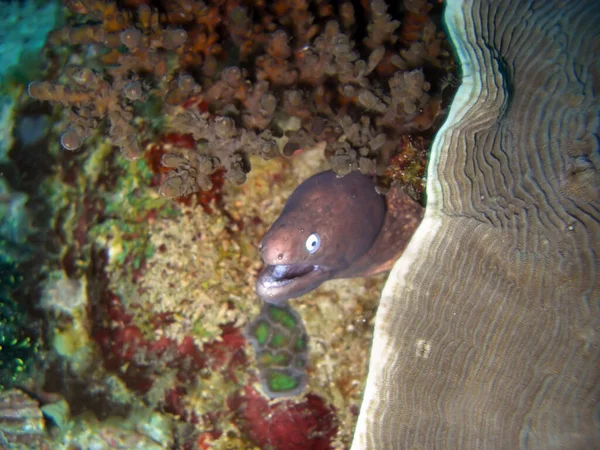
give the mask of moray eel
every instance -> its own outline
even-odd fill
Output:
[[[390,270],[396,259],[401,255],[422,217],[424,209],[399,187],[393,187],[386,196],[378,194],[371,178],[356,171],[339,179],[333,172],[327,171],[313,176],[305,181],[292,193],[279,217],[263,237],[261,248],[262,259],[266,266],[257,279],[256,292],[263,301],[278,304],[307,293],[329,279],[367,276]]]

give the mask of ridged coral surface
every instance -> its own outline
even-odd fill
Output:
[[[599,299],[600,237],[600,187],[598,65],[600,10],[596,2],[468,1],[449,2],[445,16],[464,76],[447,121],[434,142],[428,174],[426,216],[402,258],[395,264],[383,292],[375,324],[375,334],[366,390],[352,449],[478,449],[482,448],[577,449],[599,447],[598,400],[600,393]]]
[[[42,412],[37,401],[36,401],[23,392],[17,389],[11,389],[0,392],[0,448],[15,449],[47,449],[48,447],[43,444],[45,429],[45,424]]]

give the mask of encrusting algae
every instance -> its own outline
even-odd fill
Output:
[[[374,315],[384,276],[367,279],[333,280],[288,305],[297,324],[295,354],[288,362],[279,346],[281,338],[271,329],[266,340],[251,332],[253,322],[268,314],[253,290],[262,265],[258,245],[296,187],[313,174],[331,169],[341,176],[357,169],[373,178],[382,193],[396,182],[416,201],[422,201],[426,149],[447,108],[444,77],[455,71],[450,49],[435,24],[441,8],[426,1],[408,1],[392,9],[379,0],[368,3],[313,1],[244,2],[240,1],[106,2],[94,0],[67,1],[65,26],[50,33],[44,54],[49,64],[17,102],[28,114],[46,117],[52,124],[38,149],[50,166],[32,190],[33,198],[50,206],[40,223],[47,255],[39,265],[40,300],[33,306],[44,319],[43,344],[33,380],[17,387],[33,398],[47,419],[38,448],[65,448],[290,449],[344,449],[350,445],[363,390]],[[280,377],[285,363],[295,363],[299,378]],[[19,146],[9,153],[19,161],[18,169],[30,168]]]

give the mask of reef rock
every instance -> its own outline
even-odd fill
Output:
[[[48,448],[44,446],[45,434],[45,424],[42,412],[37,401],[36,401],[18,389],[11,389],[0,393],[0,448],[15,449],[37,449]]]

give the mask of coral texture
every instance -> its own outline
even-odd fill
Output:
[[[0,392],[11,387],[27,378],[31,371],[32,363],[38,348],[37,337],[38,333],[34,332],[36,324],[29,316],[23,304],[22,294],[19,290],[22,286],[24,279],[21,266],[31,258],[31,249],[27,243],[27,239],[33,234],[26,204],[28,199],[26,194],[11,189],[3,176],[0,175],[0,356]]]
[[[413,448],[466,449],[483,447],[581,449],[599,446],[598,399],[600,395],[600,350],[598,328],[600,321],[600,157],[598,137],[600,114],[598,50],[600,13],[597,2],[464,0],[449,3],[444,15],[464,76],[446,121],[433,142],[427,178],[427,202],[425,216],[407,249],[390,273],[377,313],[368,378],[352,450]]]
[[[36,401],[23,392],[17,389],[11,389],[0,393],[0,448],[13,449],[45,449],[49,447],[43,446],[45,428],[45,424],[42,412],[37,401]]]
[[[449,73],[455,70],[449,50],[435,24],[442,6],[418,0],[388,7],[382,1],[364,2],[217,0],[125,1],[67,0],[66,26],[50,34],[42,61],[49,61],[46,74],[27,86],[32,98],[19,97],[16,106],[46,120],[42,140],[25,146],[23,135],[13,141],[8,156],[16,160],[32,205],[46,205],[38,213],[44,251],[38,283],[30,289],[42,295],[30,305],[44,320],[43,345],[34,376],[26,387],[39,401],[48,423],[44,437],[52,448],[216,448],[296,450],[348,448],[361,401],[374,313],[383,278],[334,280],[306,295],[296,307],[300,319],[293,336],[310,337],[310,349],[295,347],[293,361],[302,366],[297,380],[276,376],[270,389],[298,395],[270,400],[260,375],[282,352],[266,355],[242,334],[253,317],[263,318],[253,285],[260,268],[259,241],[296,187],[313,174],[332,168],[341,175],[357,169],[375,179],[382,192],[394,182],[416,199],[421,199],[427,146],[445,109]]]
[[[96,0],[67,1],[73,15],[68,26],[54,32],[48,41],[54,50],[64,47],[71,49],[64,66],[52,68],[58,79],[31,83],[28,91],[33,98],[62,105],[66,125],[59,139],[64,149],[77,150],[101,129],[112,143],[129,159],[140,158],[147,146],[168,132],[194,138],[185,148],[173,147],[162,156],[162,165],[167,169],[159,192],[172,198],[211,188],[210,176],[220,170],[236,184],[243,183],[250,168],[248,154],[271,158],[282,152],[287,155],[322,142],[334,172],[342,175],[356,169],[368,174],[384,175],[391,157],[403,151],[398,139],[403,135],[428,133],[441,111],[441,79],[452,67],[452,59],[429,14],[432,7],[426,0],[407,0],[402,9],[406,22],[403,26],[388,13],[383,0],[373,0],[356,11],[353,2],[341,2],[337,18],[334,7],[326,2],[305,1],[265,3],[181,1],[167,2],[159,9],[146,4],[123,9],[115,3]],[[365,16],[367,23],[358,27],[357,15]]]

